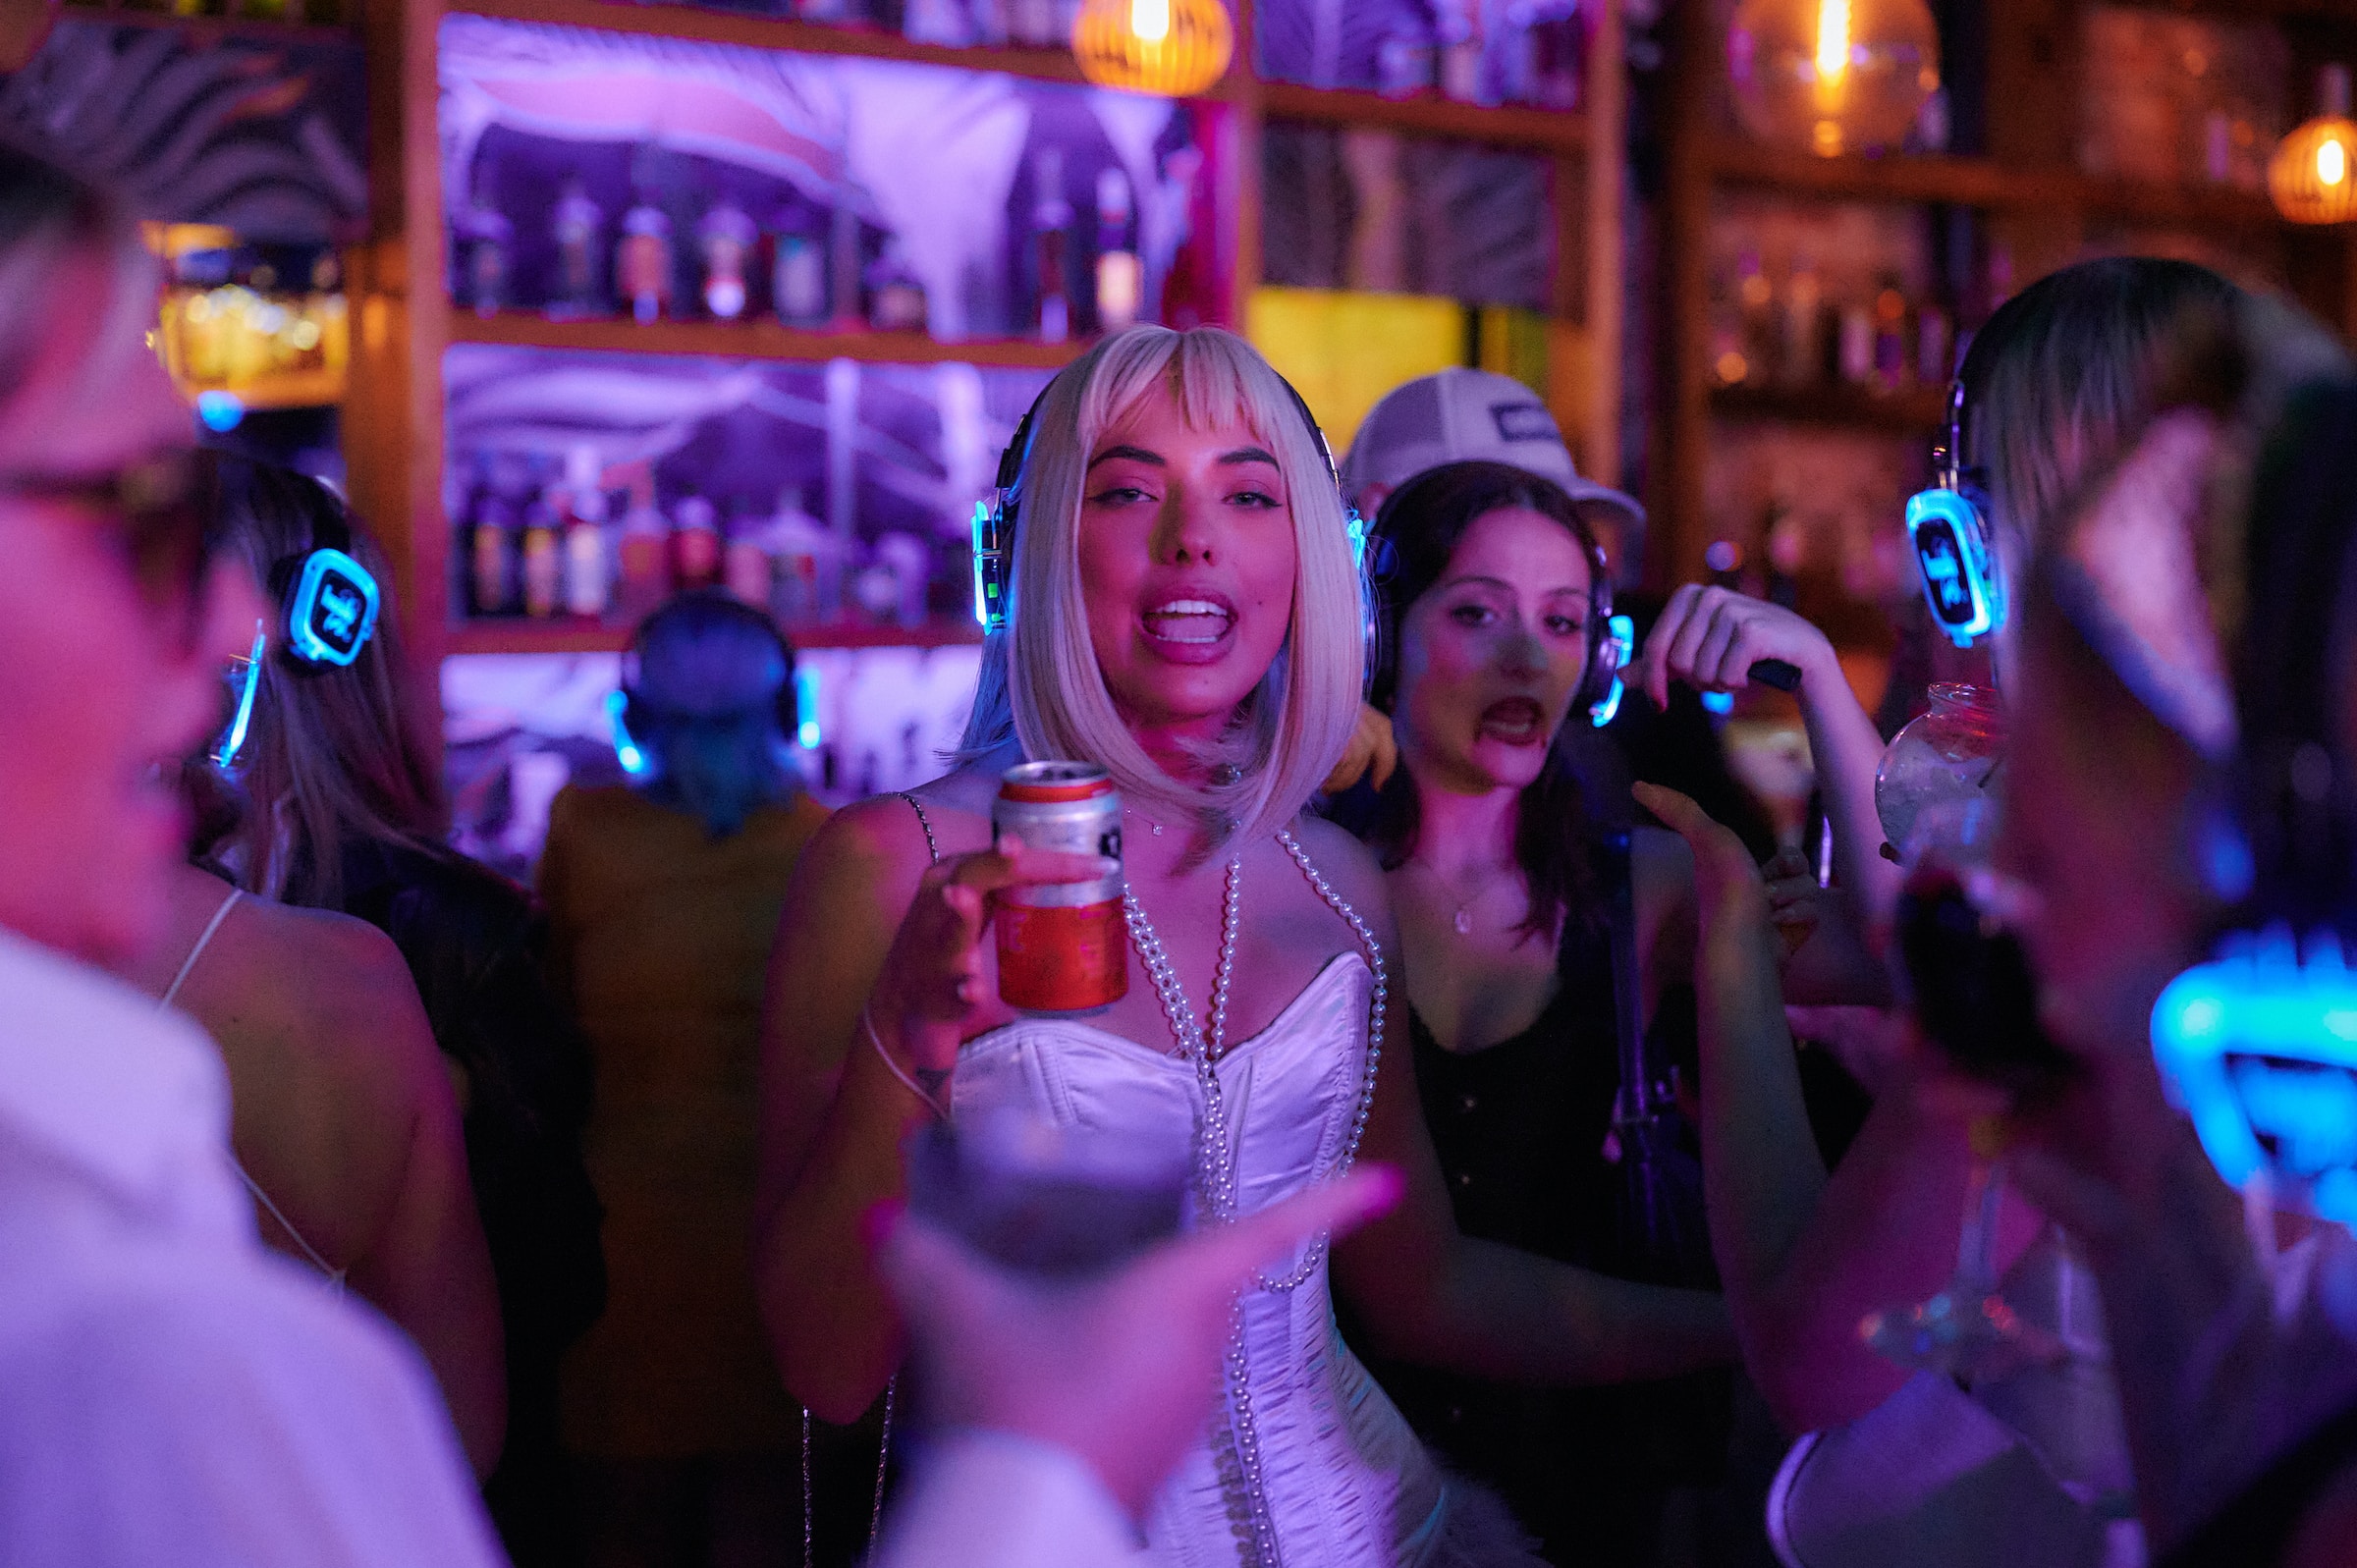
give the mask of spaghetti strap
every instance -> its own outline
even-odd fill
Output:
[[[925,837],[931,861],[938,865],[940,856],[934,832],[927,813],[921,802],[911,791],[896,791],[915,812]]]
[[[331,1264],[307,1240],[239,1162],[233,1149],[226,1151],[238,1175],[252,1197],[293,1240],[305,1259],[323,1275],[334,1294],[341,1295],[345,1292],[347,1271]],[[186,982],[231,911],[245,895],[244,891],[234,886],[208,921],[158,1003],[159,1010],[171,1007]]]
[[[233,886],[208,922],[187,955],[159,1003],[163,1007],[171,1007],[193,969],[233,908],[245,895],[243,890]]]
[[[252,1196],[294,1241],[304,1257],[325,1278],[334,1294],[341,1295],[345,1292],[347,1271],[334,1266],[308,1242],[235,1157],[233,1151],[232,1162],[240,1178]]]

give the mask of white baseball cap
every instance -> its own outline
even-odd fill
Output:
[[[1580,476],[1552,413],[1531,388],[1504,375],[1467,367],[1453,367],[1403,383],[1384,396],[1367,414],[1339,469],[1344,493],[1355,498],[1376,485],[1394,491],[1428,469],[1459,461],[1488,460],[1517,467],[1558,484],[1577,502],[1598,504],[1618,511],[1630,524],[1643,525],[1646,512],[1634,497]]]

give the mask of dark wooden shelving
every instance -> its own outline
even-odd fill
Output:
[[[917,42],[878,28],[840,27],[679,4],[619,4],[601,0],[450,0],[447,11],[512,20],[803,53],[849,55],[941,65],[1074,83],[1084,80],[1070,50],[1004,47],[958,47]]]
[[[1833,199],[1913,203],[1932,202],[1990,208],[2066,208],[2104,216],[2154,222],[2243,227],[2282,225],[2265,194],[2219,187],[2171,187],[2094,177],[2063,169],[2012,169],[1987,158],[1905,155],[1823,157],[1725,136],[1712,143],[1707,157],[1716,183]]]
[[[1268,117],[1341,127],[1381,129],[1570,153],[1586,145],[1586,118],[1574,112],[1512,105],[1491,106],[1465,103],[1427,92],[1405,98],[1370,92],[1327,89],[1271,81],[1261,86],[1262,109]]]
[[[1862,427],[1907,434],[1936,432],[1946,417],[1946,389],[1917,386],[1891,393],[1841,385],[1797,389],[1738,386],[1714,387],[1709,396],[1710,412],[1720,417],[1844,427]]]
[[[361,41],[356,27],[325,22],[301,22],[272,18],[218,15],[183,16],[156,11],[88,3],[84,0],[67,0],[55,12],[60,17],[187,32],[207,42],[223,39],[241,39],[264,42],[356,46]]]
[[[635,322],[628,319],[554,320],[526,312],[505,312],[488,317],[454,309],[450,318],[450,341],[580,351],[655,353],[804,361],[844,358],[882,363],[964,362],[984,365],[1054,369],[1068,363],[1086,347],[1083,343],[1049,344],[1023,340],[972,340],[945,343],[922,333],[799,331],[770,320]]]

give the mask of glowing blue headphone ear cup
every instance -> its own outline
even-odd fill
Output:
[[[309,551],[299,568],[286,609],[286,647],[296,658],[306,665],[348,667],[355,662],[375,628],[381,606],[381,591],[372,573],[349,553],[331,547]]]
[[[1590,686],[1598,679],[1609,679],[1609,683],[1591,705],[1589,711],[1591,724],[1598,729],[1609,725],[1616,716],[1624,694],[1624,684],[1621,673],[1633,659],[1635,640],[1633,619],[1624,613],[1607,617],[1605,633],[1598,643],[1594,663],[1596,667],[1584,684]],[[1601,673],[1609,668],[1609,678]]]

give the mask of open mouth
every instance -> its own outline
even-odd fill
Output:
[[[1207,647],[1222,640],[1236,621],[1233,608],[1213,600],[1197,598],[1176,598],[1147,610],[1141,618],[1146,633],[1157,641],[1186,647]]]
[[[1537,700],[1526,697],[1508,697],[1490,704],[1481,714],[1479,731],[1483,736],[1518,746],[1542,743],[1547,737],[1546,715]]]

